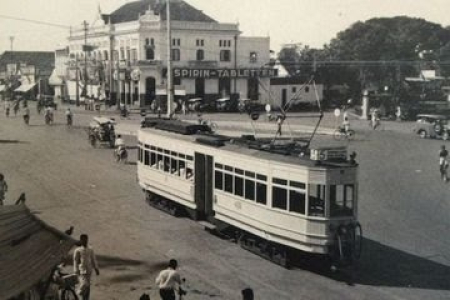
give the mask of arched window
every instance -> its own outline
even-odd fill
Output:
[[[257,53],[255,52],[250,52],[250,63],[256,63],[258,59]]]
[[[147,48],[146,51],[146,60],[153,60],[155,59],[154,50],[150,48]]]
[[[145,45],[150,45],[150,40],[151,39],[147,38],[145,40]]]
[[[197,51],[196,56],[196,60],[199,61],[203,61],[204,59],[204,50],[200,49],[198,50]]]
[[[180,61],[180,49],[172,49],[172,60],[175,61]]]

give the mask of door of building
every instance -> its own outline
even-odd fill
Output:
[[[146,78],[145,95],[145,100],[144,105],[146,106],[150,106],[154,100],[155,99],[156,87],[156,81],[154,77],[148,77]]]

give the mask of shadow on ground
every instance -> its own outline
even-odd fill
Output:
[[[448,280],[450,273],[450,266],[446,265],[390,247],[369,239],[364,239],[363,244],[363,253],[358,263],[353,267],[335,272],[331,272],[329,264],[319,257],[302,258],[295,262],[295,267],[310,271],[335,280],[345,282],[350,285],[358,284],[363,285],[426,289],[435,290],[450,290],[450,281]]]

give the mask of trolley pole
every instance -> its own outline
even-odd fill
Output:
[[[87,92],[87,80],[88,82],[87,73],[88,75],[87,68],[87,57],[88,49],[87,41],[88,25],[87,21],[84,21],[83,23],[84,37],[84,83],[83,92],[86,102]]]
[[[167,63],[168,63],[167,68],[167,88],[166,86],[167,92],[167,118],[170,118],[172,113],[172,93],[173,89],[172,84],[172,73],[171,40],[171,29],[170,6],[170,0],[166,0],[166,19],[167,25],[166,23],[167,29],[167,54],[168,58]]]
[[[75,61],[75,71],[76,89],[76,105],[77,107],[80,106],[80,101],[79,84],[79,73],[78,58],[76,58]]]

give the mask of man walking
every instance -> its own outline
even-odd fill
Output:
[[[446,182],[447,180],[448,182],[447,171],[449,164],[447,160],[448,155],[448,151],[446,149],[444,145],[442,145],[439,154],[439,162],[441,177],[442,180]]]
[[[180,289],[181,282],[181,278],[179,274],[176,269],[177,269],[177,262],[174,258],[169,261],[169,265],[167,269],[161,271],[156,279],[156,284],[158,285],[160,292],[160,296],[162,300],[176,300],[175,291],[176,288]]]
[[[1,172],[0,175],[0,206],[4,206],[5,194],[7,192],[8,188],[8,186],[4,178],[4,176]]]
[[[93,249],[88,247],[88,235],[82,234],[80,237],[80,246],[75,249],[73,257],[74,263],[74,270],[76,275],[78,275],[78,293],[82,300],[89,300],[90,296],[90,287],[92,271],[95,270],[97,277],[100,273],[99,272],[98,266],[95,255]]]

